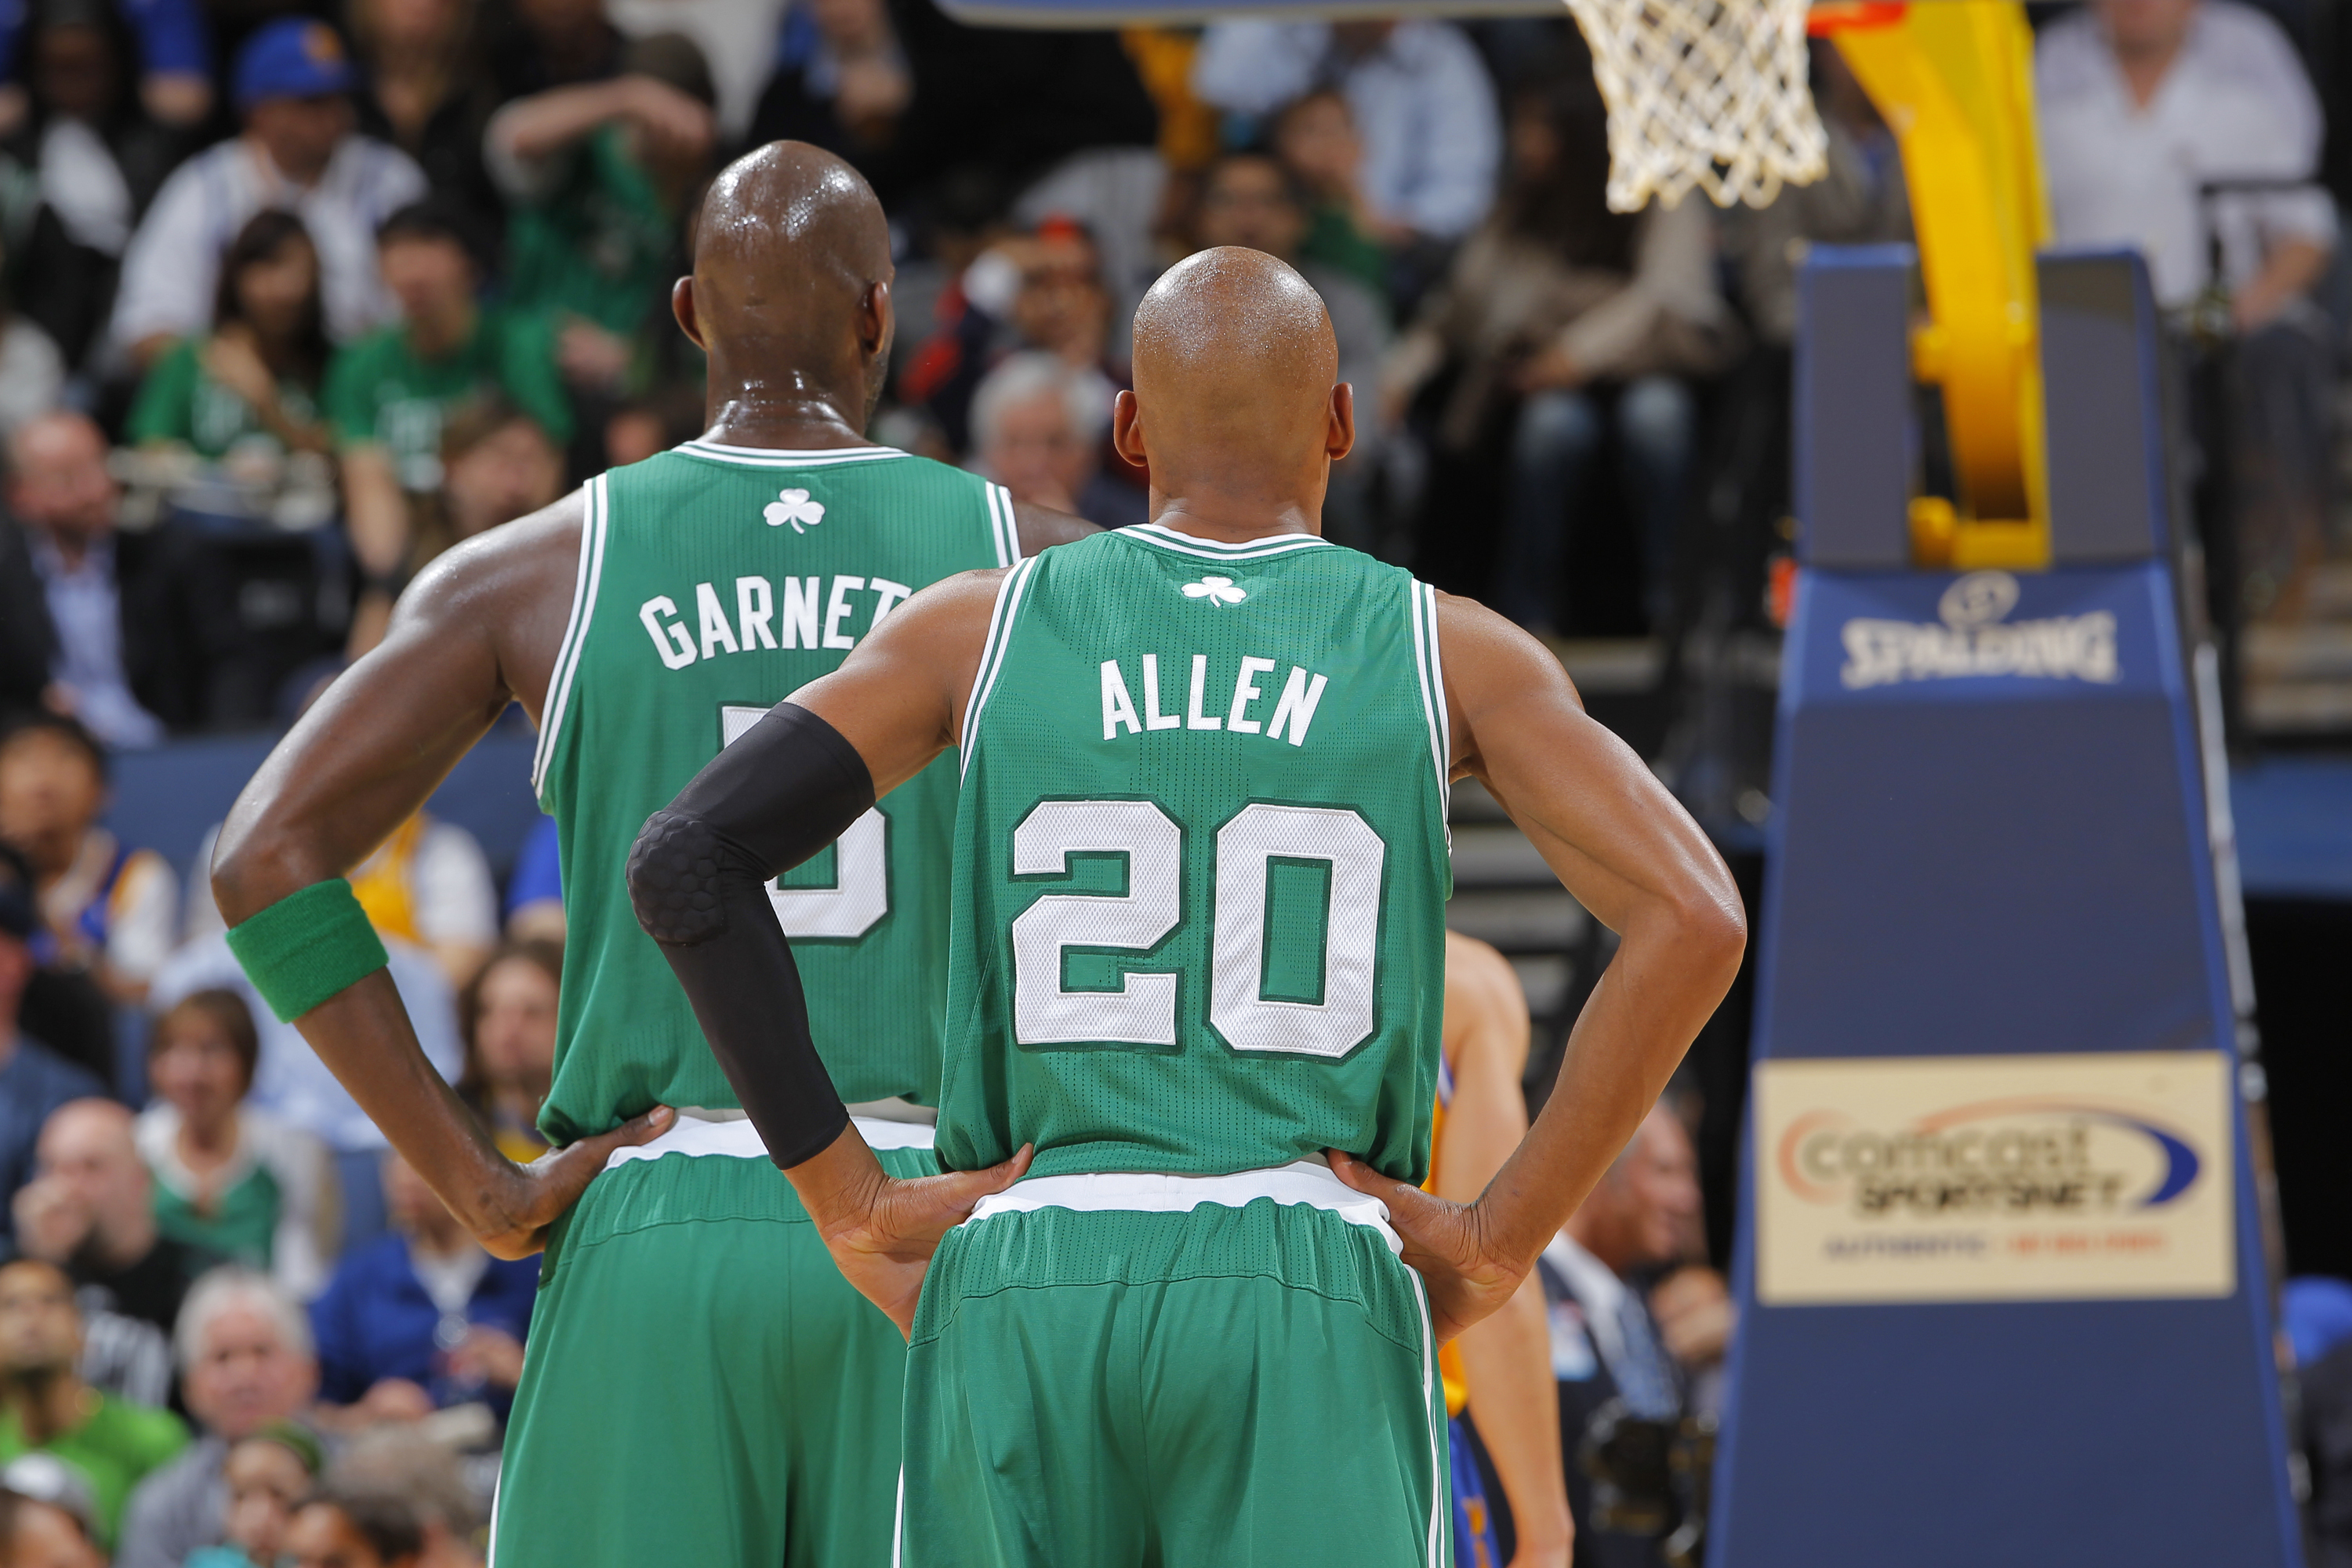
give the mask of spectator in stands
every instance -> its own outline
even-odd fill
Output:
[[[176,445],[213,462],[257,444],[280,457],[292,450],[326,451],[329,443],[318,406],[330,353],[325,330],[318,251],[299,216],[272,208],[257,214],[239,232],[224,257],[209,335],[183,338],[165,352],[145,376],[125,429],[128,440],[143,445]]]
[[[2222,326],[2235,333],[2227,414],[2246,565],[2246,609],[2297,612],[2295,584],[2320,551],[2332,426],[2336,330],[2311,297],[2337,244],[2335,205],[2315,178],[2326,124],[2313,87],[2283,29],[2261,10],[2225,0],[2104,0],[2051,24],[2037,46],[2035,79],[2043,164],[2056,239],[2063,245],[2135,245],[2147,256],[2158,301],[2179,310],[2210,290]],[[2297,188],[2204,196],[2202,182],[2314,181]],[[2220,245],[2219,276],[2207,276],[2212,240]]]
[[[750,138],[754,144],[784,138],[811,142],[861,166],[888,148],[913,98],[914,79],[885,0],[816,0],[812,5],[793,7],[786,16],[776,68],[759,104]]]
[[[73,1465],[92,1485],[100,1542],[108,1545],[117,1534],[127,1499],[139,1481],[187,1447],[189,1437],[184,1424],[167,1411],[130,1405],[87,1385],[78,1373],[83,1337],[72,1284],[62,1270],[46,1261],[22,1259],[0,1266],[0,1464],[38,1449]]]
[[[31,1498],[10,1488],[0,1487],[0,1560],[16,1568],[106,1568],[106,1561],[77,1511],[63,1503]]]
[[[381,1494],[331,1489],[310,1500],[296,1514],[288,1534],[288,1561],[297,1568],[419,1568],[425,1543],[422,1524],[414,1507],[404,1499]]]
[[[1301,258],[1352,276],[1385,304],[1392,280],[1389,252],[1378,236],[1386,231],[1363,191],[1364,146],[1347,97],[1335,87],[1310,90],[1286,106],[1274,121],[1272,147],[1308,195],[1307,227],[1297,246]]]
[[[1369,551],[1376,544],[1370,490],[1382,436],[1376,392],[1380,365],[1391,342],[1385,302],[1354,273],[1302,253],[1309,230],[1308,201],[1303,183],[1277,158],[1261,150],[1225,153],[1207,171],[1195,233],[1202,247],[1240,246],[1265,252],[1295,266],[1324,299],[1339,350],[1338,378],[1358,389],[1356,447],[1332,471],[1324,508],[1324,533],[1334,542]]]
[[[1740,205],[1718,215],[1721,249],[1738,280],[1738,299],[1760,342],[1784,351],[1793,343],[1797,321],[1797,270],[1810,243],[1864,244],[1906,242],[1913,237],[1908,195],[1895,140],[1836,48],[1823,46],[1814,51],[1814,97],[1827,138],[1827,174],[1812,184],[1787,186],[1767,208]],[[1770,372],[1785,385],[1788,369],[1782,363]]]
[[[541,426],[530,415],[497,397],[484,397],[453,411],[445,424],[441,445],[442,485],[421,527],[415,565],[418,568],[443,550],[549,505],[561,495],[564,475],[562,456]]]
[[[502,1153],[526,1164],[549,1148],[538,1129],[537,1117],[551,1087],[554,1060],[562,955],[560,942],[509,938],[460,995],[460,1021],[466,1046],[466,1067],[457,1089],[492,1133]]]
[[[1655,1539],[1601,1528],[1594,1505],[1595,1482],[1576,1459],[1594,1415],[1613,1399],[1636,1419],[1677,1422],[1686,1406],[1684,1382],[1633,1279],[1679,1260],[1686,1222],[1700,1205],[1695,1158],[1684,1127],[1666,1108],[1652,1110],[1626,1148],[1542,1255],[1538,1266],[1549,1301],[1567,1476],[1580,1560],[1630,1567],[1662,1563]]]
[[[14,526],[0,525],[0,637],[6,637],[7,686],[17,689],[38,679],[37,700],[54,711],[72,713],[110,747],[140,747],[160,742],[166,725],[190,725],[201,718],[204,653],[221,640],[223,606],[207,604],[186,533],[170,525],[128,535],[116,531],[121,492],[107,468],[108,442],[97,425],[82,414],[63,411],[38,417],[17,430],[8,444],[7,508]]]
[[[107,763],[104,751],[82,725],[59,714],[36,714],[0,733],[0,837],[24,856],[35,875],[45,926],[35,951],[46,963],[90,973],[108,994],[122,1002],[139,1003],[176,942],[179,893],[176,874],[154,850],[126,846],[98,821],[107,803]]]
[[[5,245],[0,245],[0,442],[5,442],[27,422],[58,407],[65,387],[66,363],[57,341],[43,325],[18,310],[6,279],[15,272]]]
[[[308,1321],[301,1310],[266,1277],[235,1266],[207,1274],[190,1293],[174,1338],[187,1407],[204,1431],[185,1453],[148,1478],[133,1493],[125,1513],[115,1568],[178,1568],[194,1551],[223,1542],[228,1498],[222,1469],[230,1447],[307,1409],[318,1384]]]
[[[971,403],[980,381],[998,360],[1010,353],[1031,350],[1054,355],[1092,385],[1105,407],[1128,380],[1123,368],[1108,360],[1111,300],[1101,277],[1099,254],[1087,230],[1066,219],[1048,219],[1033,233],[1005,237],[967,266],[951,300],[942,300],[940,328],[914,354],[900,380],[903,397],[926,408],[958,453],[971,449]]]
[[[226,1496],[224,1544],[199,1549],[188,1557],[184,1568],[274,1568],[283,1554],[292,1517],[315,1489],[324,1464],[324,1450],[318,1438],[303,1426],[281,1420],[230,1447],[220,1471]]]
[[[499,940],[499,905],[488,861],[472,833],[420,810],[349,875],[354,890],[380,935],[423,949],[437,962],[453,993],[470,982]]]
[[[979,384],[970,408],[975,468],[1009,489],[1016,500],[1077,514],[1108,528],[1147,521],[1147,497],[1133,486],[1102,475],[1099,453],[1109,427],[1111,409],[1101,381],[1076,370],[1055,354],[1028,350],[1003,359]]]
[[[104,1086],[93,1073],[64,1058],[18,1028],[19,1004],[37,965],[29,944],[39,929],[39,915],[31,874],[16,852],[0,847],[0,1197],[8,1201],[0,1213],[0,1252],[14,1242],[14,1199],[34,1176],[38,1136],[53,1112],[68,1103],[104,1093]]]
[[[605,15],[604,0],[516,0],[509,9],[508,28],[486,51],[496,99],[502,102],[562,85],[604,79],[618,73],[623,39]]]
[[[545,318],[478,302],[484,272],[481,237],[468,227],[461,212],[435,200],[404,207],[385,220],[379,237],[383,277],[399,301],[401,321],[355,342],[338,356],[327,377],[325,409],[339,448],[352,548],[374,600],[373,613],[379,625],[401,583],[402,569],[415,543],[409,500],[437,489],[443,475],[439,451],[444,420],[452,408],[493,393],[527,410],[558,440],[569,440],[572,416],[556,367],[553,339]]]
[[[346,1248],[383,1235],[385,1220],[378,1171],[384,1137],[292,1026],[276,1019],[229,951],[208,882],[198,879],[188,900],[188,939],[157,976],[150,994],[151,1006],[166,1010],[191,993],[225,989],[244,999],[259,1036],[258,1070],[247,1103],[320,1139],[334,1154]],[[486,864],[469,834],[435,830],[397,832],[373,863],[377,875],[354,875],[389,949],[389,971],[427,1058],[452,1082],[462,1068],[453,986],[440,962],[417,941],[420,929],[451,938],[451,952],[487,952],[496,941],[496,909]],[[194,862],[208,866],[216,828],[201,842]]]
[[[0,21],[0,136],[11,135],[37,108],[41,26],[73,25],[108,32],[110,47],[125,30],[134,38],[141,67],[137,98],[144,112],[161,124],[191,128],[203,121],[212,107],[211,61],[203,7],[196,0],[127,0],[118,5],[74,5],[12,8]],[[16,61],[30,24],[36,91],[31,100],[15,81]]]
[[[491,172],[509,205],[507,294],[516,308],[545,313],[559,323],[562,363],[573,386],[616,398],[629,381],[640,335],[650,328],[667,332],[667,287],[678,273],[680,222],[709,171],[716,136],[710,68],[692,41],[675,34],[659,34],[630,42],[623,55],[624,74],[609,81],[556,89],[507,104],[490,122],[486,145]]]
[[[919,213],[978,174],[1010,195],[1076,154],[1110,147],[1150,148],[1157,140],[1158,115],[1118,34],[1108,30],[1042,32],[971,26],[958,22],[935,5],[893,5],[890,16],[912,78],[911,97],[887,147],[859,164],[888,211]]]
[[[20,121],[0,144],[24,169],[37,205],[10,224],[11,287],[21,308],[59,349],[68,367],[81,367],[106,321],[122,255],[132,228],[162,182],[187,149],[184,130],[161,124],[140,109],[128,70],[129,34],[111,0],[46,0],[40,5],[14,6],[2,32],[24,19],[25,87],[0,90],[29,97]]]
[[[320,1140],[243,1102],[252,1089],[258,1060],[258,1041],[251,1012],[235,992],[215,989],[192,993],[162,1014],[150,1034],[148,1079],[157,1098],[138,1118],[134,1136],[154,1181],[157,1220],[162,1233],[196,1248],[269,1272],[292,1294],[306,1300],[323,1288],[333,1247],[336,1200],[331,1164]]]
[[[1654,627],[1663,627],[1669,611],[1673,537],[1693,456],[1696,407],[1686,377],[1717,370],[1734,348],[1736,327],[1714,284],[1710,224],[1705,204],[1654,205],[1637,216],[1612,213],[1605,204],[1608,155],[1602,105],[1591,82],[1566,79],[1524,89],[1513,103],[1511,178],[1492,218],[1465,247],[1390,360],[1381,396],[1392,420],[1441,364],[1457,368],[1434,435],[1453,453],[1471,451],[1495,419],[1509,420],[1507,506],[1489,602],[1524,626],[1547,631],[1553,626],[1569,530],[1594,467],[1612,435],[1619,448],[1643,558],[1646,607]]]
[[[1210,26],[1194,68],[1193,86],[1202,100],[1234,113],[1269,120],[1287,103],[1319,86],[1335,84],[1345,96],[1364,144],[1362,192],[1376,237],[1393,248],[1460,240],[1481,222],[1493,200],[1502,148],[1494,89],[1473,44],[1450,23],[1413,20],[1343,22],[1232,21]]]
[[[319,250],[327,329],[337,341],[349,341],[392,317],[395,306],[378,268],[374,232],[388,216],[425,194],[425,177],[406,153],[352,132],[353,70],[338,35],[323,23],[289,16],[262,27],[243,47],[235,71],[235,97],[245,132],[184,163],[163,186],[126,251],[111,332],[142,369],[153,363],[173,341],[204,331],[216,296],[219,260],[255,212],[281,206],[302,217]]]
[[[152,1180],[137,1151],[131,1111],[113,1100],[89,1099],[68,1103],[52,1114],[37,1145],[39,1174],[15,1195],[16,1244],[24,1255],[56,1264],[71,1274],[85,1303],[120,1312],[172,1331],[193,1279],[217,1258],[162,1234],[155,1219]]]
[[[414,1426],[386,1426],[357,1434],[343,1443],[327,1477],[331,1488],[402,1499],[415,1512],[425,1542],[418,1568],[478,1568],[483,1557],[473,1546],[486,1500],[470,1484],[453,1446]]]
[[[326,1291],[310,1309],[320,1357],[321,1413],[338,1427],[418,1418],[438,1407],[485,1399],[503,1413],[521,1373],[523,1343],[538,1284],[539,1259],[492,1259],[396,1152],[383,1156],[383,1181],[394,1233],[345,1255]]]
[[[400,150],[416,162],[435,195],[467,210],[475,222],[495,232],[499,216],[498,199],[483,164],[483,132],[495,104],[491,80],[482,57],[481,8],[474,0],[355,0],[350,9],[352,33],[363,82],[354,97],[360,132]]]

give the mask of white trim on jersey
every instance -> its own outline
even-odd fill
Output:
[[[1441,1434],[1438,1414],[1439,1403],[1436,1382],[1438,1360],[1424,1284],[1418,1271],[1408,1269],[1420,1314],[1423,1336],[1423,1405],[1430,1434],[1432,1471],[1432,1510],[1427,1538],[1426,1568],[1448,1568],[1444,1550],[1449,1490],[1446,1461],[1441,1454],[1450,1454],[1451,1432]]]
[[[713,1121],[681,1113],[668,1131],[644,1144],[616,1148],[608,1157],[605,1171],[632,1160],[655,1160],[672,1153],[693,1157],[768,1158],[768,1152],[756,1128],[746,1117]],[[925,1123],[852,1117],[868,1146],[875,1149],[927,1148],[934,1146],[934,1128]]]
[[[600,583],[609,508],[607,475],[601,474],[583,484],[584,504],[574,596],[569,618],[551,674],[549,689],[542,705],[541,731],[533,756],[530,779],[534,794],[544,806],[545,780],[552,760],[557,735],[568,707],[568,695],[584,647]]]
[[[1409,585],[1408,608],[1416,656],[1416,665],[1437,781],[1440,820],[1448,818],[1447,803],[1450,799],[1450,721],[1446,708],[1438,644],[1434,589],[1416,580]],[[1445,825],[1446,843],[1451,849],[1450,822]]]
[[[674,451],[740,466],[777,468],[806,468],[908,458],[912,455],[898,448],[877,446],[808,450],[739,447],[696,438],[680,444]]]
[[[1142,523],[1117,531],[1125,537],[1207,559],[1225,562],[1255,559],[1304,549],[1330,547],[1330,542],[1312,534],[1280,534],[1236,543],[1202,539],[1157,523]]]
[[[1002,579],[963,721],[961,750],[960,778],[967,773],[976,743],[980,718],[1001,668],[1022,594],[1038,559],[1034,557],[1022,561]]]
[[[1009,567],[1023,559],[1010,492],[1002,486],[984,482],[983,487],[999,567]]]
[[[1343,1184],[1323,1161],[1301,1159],[1286,1165],[1217,1175],[1110,1172],[1028,1177],[1007,1190],[982,1198],[965,1224],[975,1225],[998,1213],[1031,1213],[1047,1207],[1086,1212],[1188,1213],[1203,1205],[1239,1208],[1259,1199],[1323,1209],[1348,1222],[1378,1230],[1393,1255],[1402,1256],[1402,1242],[1391,1225],[1385,1203]]]

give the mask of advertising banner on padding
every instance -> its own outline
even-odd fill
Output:
[[[1765,1059],[1756,1067],[1757,1296],[1763,1305],[2229,1297],[2235,1289],[2231,1061],[2218,1050],[2058,1055]]]

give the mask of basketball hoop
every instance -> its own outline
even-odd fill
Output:
[[[1607,106],[1612,167],[1607,194],[1610,207],[1620,212],[1637,211],[1654,196],[1671,206],[1696,185],[1721,206],[1743,201],[1761,207],[1776,198],[1784,184],[1809,184],[1825,174],[1827,142],[1809,91],[1806,37],[1809,0],[1565,0],[1592,50],[1596,80]]]

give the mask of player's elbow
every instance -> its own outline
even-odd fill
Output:
[[[633,845],[625,872],[633,910],[642,929],[656,942],[667,946],[691,946],[719,935],[726,927],[725,893],[729,878],[757,879],[756,869],[738,865],[742,856],[704,817],[671,807],[656,811],[647,819]]]
[[[295,837],[284,825],[263,818],[246,818],[244,812],[234,812],[219,831],[208,876],[215,901],[226,925],[235,926],[283,898],[321,879],[315,867],[307,864]]]
[[[1691,889],[1675,900],[1672,916],[1676,946],[1717,994],[1728,990],[1743,961],[1748,936],[1747,918],[1736,887],[1727,877],[1709,879],[1706,886]]]

